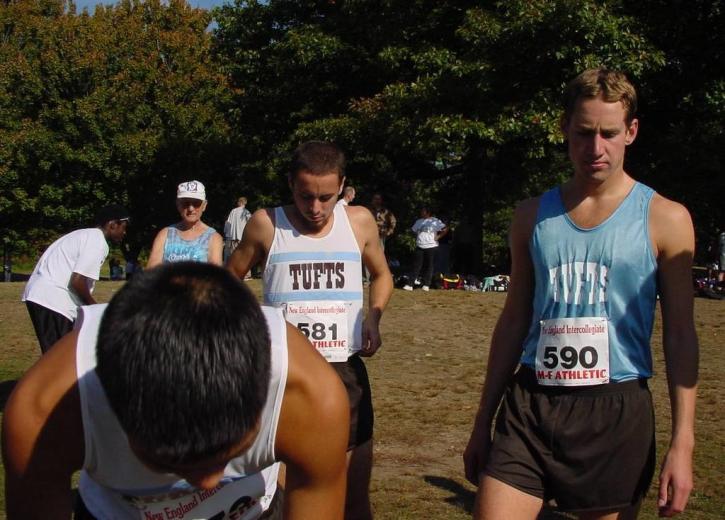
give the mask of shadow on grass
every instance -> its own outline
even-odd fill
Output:
[[[0,382],[0,412],[4,411],[5,406],[8,399],[12,391],[17,383],[17,380],[8,380]]]
[[[427,483],[442,489],[449,491],[453,494],[445,499],[446,502],[463,510],[472,515],[475,499],[475,492],[468,489],[456,481],[449,478],[429,475],[425,475],[424,479]],[[546,508],[538,515],[538,520],[560,520],[572,518],[570,515],[551,509]]]
[[[475,499],[475,492],[468,489],[457,482],[449,478],[429,475],[425,475],[424,480],[429,484],[450,492],[451,496],[445,498],[445,502],[462,509],[469,513],[472,513]]]

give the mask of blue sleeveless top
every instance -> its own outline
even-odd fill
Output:
[[[521,363],[534,369],[541,325],[540,320],[555,318],[603,317],[608,319],[610,380],[615,382],[652,376],[652,362],[649,342],[653,326],[657,289],[656,273],[657,263],[651,245],[648,228],[648,210],[654,191],[643,184],[635,183],[634,187],[616,210],[603,222],[594,228],[584,229],[577,226],[566,213],[559,188],[555,188],[542,195],[533,234],[529,243],[535,275],[535,290],[532,319],[528,335],[525,341]]]
[[[208,261],[208,256],[209,242],[216,230],[210,227],[196,239],[190,240],[184,240],[180,235],[176,226],[169,226],[167,229],[167,234],[164,246],[162,261],[167,262],[193,261],[202,262]]]

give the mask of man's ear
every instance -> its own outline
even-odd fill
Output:
[[[626,130],[625,141],[625,145],[629,145],[633,143],[638,133],[638,119],[634,118],[628,126]]]

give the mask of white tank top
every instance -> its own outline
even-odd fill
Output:
[[[85,443],[85,458],[79,486],[79,491],[89,511],[100,520],[111,519],[187,519],[235,518],[241,520],[257,519],[268,508],[276,489],[279,464],[275,462],[274,448],[279,415],[287,379],[288,359],[285,323],[279,310],[268,308],[262,309],[268,324],[271,340],[271,375],[267,400],[262,413],[261,429],[253,445],[241,456],[230,461],[226,467],[221,484],[209,491],[195,489],[176,475],[156,473],[144,466],[131,450],[127,438],[109,404],[95,370],[96,362],[96,340],[101,319],[107,304],[81,307],[79,318],[81,322],[77,351],[77,368]]]
[[[333,362],[346,361],[349,356],[360,350],[362,341],[363,301],[361,252],[343,205],[336,205],[333,212],[333,223],[330,232],[325,237],[313,237],[305,236],[292,226],[282,207],[275,208],[275,230],[263,276],[264,304],[282,308],[287,320],[300,329],[327,360]]]

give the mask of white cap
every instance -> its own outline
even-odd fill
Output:
[[[189,198],[193,199],[206,200],[205,192],[205,188],[203,184],[198,181],[194,180],[190,181],[184,182],[178,185],[177,192],[177,199],[182,198]]]

